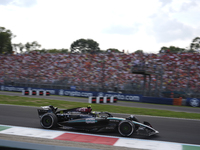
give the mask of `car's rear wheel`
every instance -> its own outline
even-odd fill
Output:
[[[49,129],[53,128],[57,126],[57,118],[55,114],[51,113],[46,113],[48,114],[44,114],[41,118],[40,122],[42,127],[48,129]]]
[[[135,126],[132,122],[128,120],[123,120],[125,121],[121,121],[118,126],[118,130],[120,134],[120,135],[125,136],[131,136],[133,134],[135,127]]]

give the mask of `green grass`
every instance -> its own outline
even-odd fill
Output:
[[[200,119],[200,114],[195,113],[177,112],[170,111],[164,110],[151,109],[139,108],[128,107],[120,106],[109,105],[103,104],[105,105],[99,104],[92,104],[92,109],[95,111],[106,111],[114,113],[134,114],[143,115],[157,116],[170,117],[179,118],[196,119]],[[14,96],[0,95],[0,104],[10,104],[14,105],[33,106],[39,106],[37,107],[43,106],[52,105],[59,108],[67,109],[77,107],[85,107],[89,104],[87,103],[73,102],[69,101],[53,100],[38,98],[30,98],[26,97]]]

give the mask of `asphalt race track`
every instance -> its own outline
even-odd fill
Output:
[[[160,132],[159,135],[148,138],[149,140],[166,141],[182,143],[191,144],[195,144],[200,145],[200,137],[199,139],[200,131],[199,129],[200,125],[200,120],[181,119],[165,118],[159,117],[141,116],[137,115],[137,117],[141,122],[146,121],[150,122],[154,128]],[[37,107],[14,106],[12,105],[0,105],[0,124],[18,126],[37,128],[41,128],[39,121],[39,119],[37,113]],[[200,109],[198,108],[182,107],[171,106],[159,105],[145,104],[143,105],[139,103],[134,103],[133,101],[132,106],[132,107],[153,108],[170,110],[186,112],[193,112],[200,113]],[[45,98],[62,99],[64,99],[70,101],[76,101],[87,102],[87,99],[78,98],[74,98],[55,96],[50,96]],[[0,94],[13,95],[21,95],[20,93],[0,92]],[[119,136],[119,134],[115,133],[98,133],[98,134],[115,136]],[[129,105],[131,108],[130,103],[124,102],[118,102],[117,105]],[[126,117],[128,115],[118,114],[114,114],[114,116],[122,117]],[[146,137],[141,137],[134,135],[131,137],[142,139]]]

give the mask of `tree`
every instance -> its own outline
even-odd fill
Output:
[[[17,52],[18,46],[18,44],[12,44],[14,51]]]
[[[61,49],[61,53],[68,53],[68,49],[63,49],[65,48]]]
[[[21,53],[24,51],[22,50],[26,47],[21,43],[19,43],[18,46]]]
[[[41,47],[40,43],[39,45],[37,41],[33,41],[32,43],[27,42],[25,45],[26,51],[29,52],[35,50],[36,50]]]
[[[190,49],[196,51],[200,49],[200,37],[196,37],[196,39],[195,37],[190,45]]]
[[[133,53],[142,54],[143,54],[143,50],[137,50]]]
[[[173,46],[167,47],[163,46],[159,52],[159,53],[166,52],[164,53],[168,52],[173,53],[186,52],[186,49]]]
[[[110,48],[106,50],[106,52],[110,52],[121,53],[118,49],[112,48]]]
[[[31,50],[36,50],[40,48],[41,46],[37,41],[33,41],[31,44]]]
[[[72,53],[78,53],[76,52],[81,53],[96,53],[100,51],[99,44],[95,41],[91,39],[80,39],[75,41],[74,41],[71,45],[70,49]]]
[[[0,28],[0,54],[7,53],[13,53],[13,49],[11,41],[13,37],[14,38],[15,37],[11,31],[6,29],[7,28],[1,27]]]
[[[20,53],[23,53],[23,49],[26,47],[21,43],[17,43],[19,44],[12,44],[13,47],[16,53],[19,49]]]
[[[29,52],[30,52],[31,45],[28,41],[25,45],[26,51]]]

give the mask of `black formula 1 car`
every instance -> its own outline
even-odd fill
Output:
[[[130,136],[134,133],[135,134],[146,136],[151,136],[159,133],[158,131],[153,128],[152,127],[149,122],[140,123],[132,114],[130,117],[124,118],[113,117],[110,113],[106,112],[96,112],[92,111],[90,112],[84,111],[80,111],[86,109],[80,107],[71,109],[59,110],[57,108],[50,105],[51,106],[45,106],[40,109],[38,109],[38,114],[40,119],[40,123],[43,128],[48,129],[54,128],[57,127],[62,127],[63,129],[74,130],[80,130],[92,132],[107,132],[114,131],[118,132],[122,136]]]

